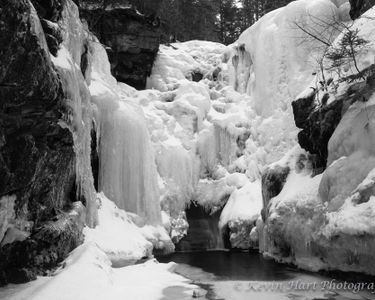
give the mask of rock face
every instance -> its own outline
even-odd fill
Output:
[[[111,64],[111,71],[118,81],[126,83],[140,90],[145,89],[147,76],[150,76],[154,61],[159,48],[161,36],[160,21],[153,16],[146,16],[141,14],[132,7],[114,7],[110,9],[105,9],[86,4],[86,1],[80,1],[80,14],[87,22],[91,31],[97,35],[101,43],[108,47],[107,50]]]
[[[325,106],[316,107],[315,100],[315,93],[313,95],[307,98],[298,99],[292,103],[296,126],[302,129],[304,129],[298,133],[298,141],[301,147],[313,154],[315,154],[314,164],[316,169],[323,169],[326,167],[328,152],[327,146],[330,138],[341,119],[342,114],[343,102],[339,100]]]
[[[11,0],[0,7],[0,221],[5,220],[0,231],[0,285],[10,282],[24,282],[34,278],[48,268],[54,267],[69,252],[80,243],[86,208],[77,200],[76,173],[73,134],[66,126],[61,126],[61,120],[69,117],[69,110],[61,81],[51,62],[50,51],[56,52],[58,45],[57,32],[44,33],[43,28],[55,28],[50,20],[57,21],[64,1],[33,1],[38,10],[46,19],[42,19],[43,27],[33,6],[26,0]]]
[[[366,11],[375,5],[375,1],[373,0],[350,0],[351,9],[350,11],[350,15],[353,20],[357,19],[360,16]]]
[[[311,159],[316,174],[323,172],[327,165],[328,151],[328,143],[330,139],[345,113],[351,104],[357,101],[367,101],[374,89],[374,74],[367,79],[367,82],[363,82],[351,84],[343,94],[338,96],[336,100],[328,104],[317,104],[315,100],[315,93],[311,93],[308,97],[297,99],[292,104],[296,127],[303,129],[298,133],[298,141],[300,145],[312,155]]]

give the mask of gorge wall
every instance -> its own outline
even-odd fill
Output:
[[[62,37],[60,30],[52,23],[61,19],[62,5],[58,2],[45,4],[41,1],[34,1],[37,12],[29,1],[8,1],[6,5],[1,7],[0,86],[1,110],[0,133],[1,138],[0,151],[0,205],[1,209],[0,218],[1,223],[0,238],[0,284],[28,281],[45,270],[54,266],[81,242],[84,223],[94,225],[95,216],[89,191],[80,188],[84,184],[83,174],[75,167],[79,162],[74,144],[74,136],[77,132],[70,121],[72,112],[62,79],[51,61],[50,52],[55,52]]]

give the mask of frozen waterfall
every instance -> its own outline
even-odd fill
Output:
[[[157,179],[157,174],[154,156],[146,121],[141,108],[136,104],[127,99],[126,91],[117,85],[116,81],[110,74],[110,68],[106,52],[102,46],[97,43],[92,43],[91,48],[93,65],[92,80],[90,87],[92,101],[96,104],[97,108],[95,120],[98,135],[99,157],[100,162],[99,169],[99,190],[104,192],[107,197],[115,202],[118,207],[139,215],[149,224],[161,224],[161,214],[159,200],[159,191]]]

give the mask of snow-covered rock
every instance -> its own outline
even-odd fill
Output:
[[[371,72],[366,81],[355,87],[337,77],[338,71],[332,81],[339,87],[329,93],[333,101],[343,101],[343,115],[335,131],[328,136],[327,167],[323,174],[315,176],[310,167],[297,168],[297,161],[286,156],[285,160],[289,162],[290,172],[280,193],[267,204],[268,215],[264,219],[257,222],[257,229],[261,251],[265,254],[280,260],[297,264],[299,267],[315,271],[321,269],[363,272],[374,275],[375,257],[373,253],[374,246],[374,207],[373,202],[374,188],[373,119],[374,91]],[[360,68],[368,68],[373,55],[373,36],[369,35],[370,28],[373,28],[373,17],[375,10],[371,9],[364,17],[354,22],[352,28],[357,29],[360,36],[369,39],[369,46],[360,50],[356,57]],[[345,76],[355,74],[354,70],[342,65]],[[339,35],[334,45],[343,37]]]
[[[85,239],[86,242],[95,243],[107,256],[114,267],[121,267],[132,264],[143,258],[152,256],[152,243],[146,240],[141,231],[132,221],[124,211],[120,209],[102,193],[98,195],[98,203],[99,207],[98,212],[98,225],[92,229],[87,227],[84,229]]]

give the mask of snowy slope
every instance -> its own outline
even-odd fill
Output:
[[[185,290],[187,295],[191,296],[197,287],[192,285],[183,277],[172,273],[174,267],[174,263],[164,264],[160,264],[155,260],[151,260],[143,264],[136,265],[123,268],[112,268],[110,262],[104,252],[92,243],[86,243],[73,251],[64,263],[64,268],[60,270],[52,277],[46,277],[40,278],[33,282],[27,284],[16,286],[8,286],[7,288],[0,290],[0,298],[6,300],[43,300],[47,299],[66,300],[78,299],[82,300],[103,299],[115,300],[122,299],[142,300],[147,299],[161,299],[166,288],[172,286]]]

